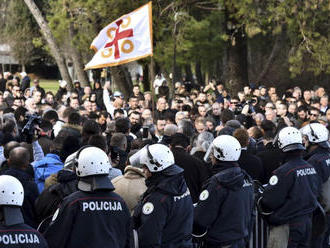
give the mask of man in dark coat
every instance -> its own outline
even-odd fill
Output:
[[[28,171],[30,156],[29,152],[26,148],[20,147],[16,147],[10,152],[8,161],[9,169],[1,173],[4,175],[10,175],[18,179],[22,183],[24,190],[25,194],[22,209],[23,216],[26,224],[27,224],[35,228],[37,227],[35,219],[35,212],[34,203],[38,196],[39,192],[36,184],[32,175],[28,173]]]
[[[21,74],[22,78],[21,87],[22,92],[23,92],[28,88],[30,88],[30,79],[28,75],[27,76],[26,72],[22,72]]]
[[[170,146],[173,153],[175,159],[175,163],[179,166],[184,169],[184,176],[188,186],[193,202],[196,203],[201,192],[203,184],[211,175],[211,169],[206,166],[204,162],[186,152],[189,145],[189,139],[185,135],[180,133],[175,133],[177,134],[171,136],[171,144]]]
[[[250,153],[249,152],[247,148],[249,140],[249,136],[247,130],[242,128],[239,128],[234,131],[233,135],[239,142],[242,148],[240,157],[238,161],[239,165],[243,169],[251,176],[253,180],[258,180],[259,182],[263,181],[264,172],[263,171],[263,166],[261,160],[256,156]]]

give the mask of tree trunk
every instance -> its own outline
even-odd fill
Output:
[[[150,84],[150,82],[152,82],[150,79],[149,64],[148,62],[148,64],[144,64],[143,67],[143,79],[142,81],[144,93],[146,91],[149,91],[151,89]]]
[[[55,41],[55,39],[52,34],[47,22],[44,17],[43,17],[41,12],[33,0],[24,0],[25,3],[34,17],[40,28],[42,33],[46,40],[50,48],[52,54],[58,66],[62,79],[66,81],[68,86],[67,85],[68,89],[72,89],[73,88],[72,83],[72,81],[67,68],[66,65],[65,60],[60,51],[60,50]]]
[[[260,83],[263,80],[267,73],[274,61],[279,52],[282,47],[281,45],[285,35],[285,32],[283,31],[284,27],[282,27],[282,30],[280,34],[278,34],[274,42],[274,44],[271,52],[265,64],[263,69],[259,75],[256,81],[256,83]]]
[[[76,73],[78,81],[80,82],[82,86],[86,86],[89,85],[89,82],[86,71],[82,68],[84,68],[84,64],[82,60],[82,57],[80,53],[74,45],[73,42],[72,42],[75,36],[75,31],[73,25],[73,23],[70,23],[69,28],[69,45],[70,53],[72,57],[74,69]]]
[[[224,11],[225,16],[225,20],[222,24],[222,29],[226,30],[226,34],[232,39],[229,39],[224,57],[227,60],[224,60],[224,65],[225,65],[223,78],[225,83],[226,87],[232,95],[236,95],[238,91],[242,90],[245,84],[248,84],[248,72],[247,49],[247,35],[245,34],[244,27],[237,28],[237,20],[231,17],[231,13],[234,13],[236,10],[232,3],[228,0],[226,8]]]
[[[111,73],[113,77],[114,81],[114,82],[119,90],[127,97],[129,97],[131,93],[130,89],[132,88],[132,85],[129,84],[131,83],[127,81],[127,77],[123,67],[121,66],[113,66],[115,67],[111,67]]]
[[[246,58],[247,52],[246,39],[238,35],[236,43],[233,47],[230,43],[227,49],[227,62],[225,68],[224,76],[226,88],[229,89],[231,94],[237,94],[237,92],[243,89],[244,85],[248,83],[247,62]]]
[[[186,64],[185,67],[185,76],[186,80],[191,82],[194,83],[193,74],[191,69],[191,65],[190,64]]]
[[[195,66],[195,70],[197,81],[198,84],[200,85],[204,85],[202,72],[201,69],[201,62],[199,61],[197,61]]]

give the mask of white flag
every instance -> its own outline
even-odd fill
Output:
[[[152,47],[152,5],[150,1],[149,3],[128,14],[124,15],[101,30],[97,37],[92,41],[91,48],[96,51],[96,53],[90,62],[85,67],[85,69],[93,69],[119,65],[143,58],[148,56],[152,56],[153,52]]]

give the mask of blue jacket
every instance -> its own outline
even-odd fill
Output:
[[[318,189],[318,178],[317,173],[313,166],[299,156],[295,155],[286,155],[286,163],[285,163],[273,172],[273,176],[270,178],[269,183],[262,194],[261,205],[264,210],[273,212],[268,219],[269,223],[273,225],[280,225],[289,223],[296,218],[311,214],[316,209]]]
[[[193,222],[193,206],[191,197],[182,173],[177,175],[167,177],[160,174],[154,173],[151,178],[147,179],[146,184],[148,188],[141,200],[134,210],[133,223],[134,229],[137,229],[139,240],[139,247],[144,248],[154,247],[171,248],[188,248],[192,247],[191,235]]]
[[[238,163],[234,162],[218,162],[213,168],[214,174],[205,184],[204,189],[200,195],[198,203],[194,211],[194,234],[201,234],[207,231],[206,236],[206,243],[210,246],[216,246],[229,245],[238,240],[248,238],[252,225],[252,220],[254,205],[254,192],[252,180],[248,174],[239,167]]]
[[[63,169],[63,163],[58,155],[49,153],[42,159],[33,163],[32,164],[34,169],[35,175],[35,181],[38,187],[38,189],[40,193],[43,191],[44,187],[45,179],[49,177],[52,174],[56,173],[60,170]]]
[[[81,247],[98,248],[130,248],[131,226],[130,213],[125,203],[121,197],[112,191],[104,191],[86,192],[78,191],[66,197],[63,201],[59,209],[55,212],[52,222],[44,234],[50,248],[77,248]]]

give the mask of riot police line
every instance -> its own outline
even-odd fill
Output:
[[[183,169],[175,164],[173,153],[167,146],[160,144],[147,145],[131,157],[131,162],[143,165],[147,189],[136,206],[132,217],[123,198],[114,192],[114,187],[108,177],[111,165],[107,154],[99,148],[92,146],[84,146],[66,160],[66,169],[72,168],[78,178],[77,191],[64,198],[62,202],[49,221],[39,228],[40,233],[25,224],[20,208],[23,203],[24,191],[20,182],[12,176],[0,175],[0,247],[65,247],[69,248],[82,247],[180,247],[184,248],[199,247],[212,248],[229,247],[233,248],[254,247],[265,247],[263,243],[267,243],[267,247],[325,247],[329,236],[329,230],[325,212],[329,210],[329,185],[330,171],[329,167],[330,149],[328,132],[321,124],[312,123],[299,130],[292,127],[285,127],[278,134],[275,140],[285,156],[283,164],[273,172],[268,184],[263,187],[257,187],[251,178],[237,163],[241,153],[241,146],[237,139],[229,135],[219,135],[211,144],[205,158],[212,163],[213,175],[205,182],[198,201],[194,206],[183,174]],[[269,231],[265,230],[264,221],[258,218],[261,214],[269,227]],[[301,158],[307,148],[307,161]],[[306,138],[304,147],[302,137]],[[258,237],[260,233],[267,234]]]

